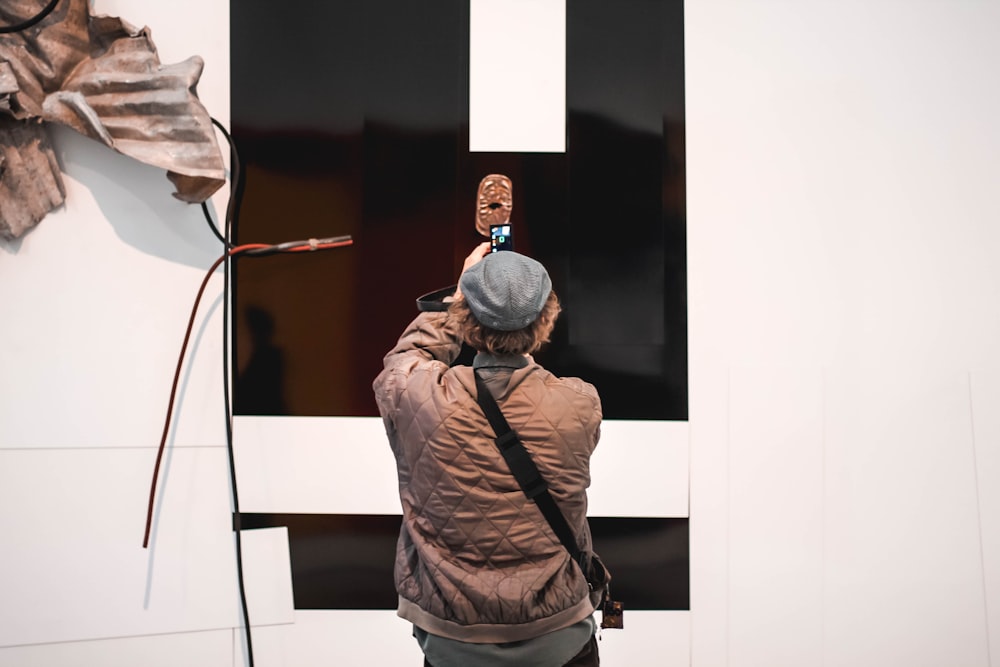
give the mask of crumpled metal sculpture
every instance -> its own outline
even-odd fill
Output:
[[[164,169],[176,189],[174,196],[189,203],[202,203],[224,184],[225,168],[210,117],[198,99],[195,89],[204,65],[197,55],[175,65],[162,66],[147,27],[139,30],[119,18],[89,15],[89,0],[62,0],[43,21],[20,32],[0,35],[0,238],[16,239],[64,201],[65,189],[45,125],[59,122],[123,154]],[[13,25],[41,10],[40,0],[5,0],[0,7],[0,25]]]

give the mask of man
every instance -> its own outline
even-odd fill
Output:
[[[532,500],[525,496],[495,444],[495,434],[478,404],[474,370],[481,376],[513,430],[529,452],[584,553],[591,550],[591,537],[586,518],[590,457],[598,441],[602,412],[596,388],[577,378],[557,378],[534,361],[531,354],[548,341],[560,308],[547,272],[539,262],[513,252],[489,253],[489,243],[482,243],[466,258],[459,284],[447,312],[423,312],[414,319],[384,360],[384,369],[373,383],[377,401],[396,460],[403,517],[395,564],[395,582],[399,597],[398,615],[414,624],[413,631],[431,667],[510,665],[545,667],[599,665],[593,616],[596,602],[582,573]],[[463,341],[478,351],[472,367],[449,367],[459,354]]]

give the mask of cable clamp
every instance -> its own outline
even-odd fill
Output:
[[[319,244],[319,240],[315,238],[311,238],[308,240],[309,246],[311,251],[314,251],[318,249]]]

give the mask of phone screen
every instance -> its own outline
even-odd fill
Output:
[[[512,228],[510,224],[503,224],[501,225],[491,225],[490,229],[491,235],[491,252],[507,250],[513,250]]]

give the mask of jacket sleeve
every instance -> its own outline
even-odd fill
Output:
[[[389,419],[395,414],[401,395],[412,381],[423,383],[437,383],[460,353],[462,344],[458,334],[457,325],[447,312],[422,312],[408,325],[393,348],[384,357],[384,368],[375,380],[373,386],[379,410],[384,419]]]

